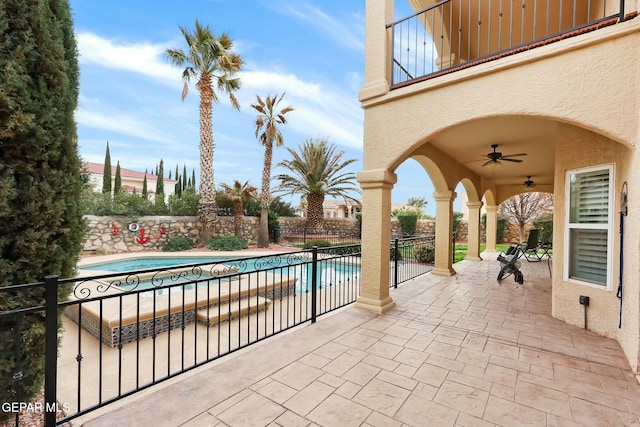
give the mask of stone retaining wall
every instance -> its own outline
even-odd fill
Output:
[[[166,242],[171,238],[181,236],[197,241],[200,233],[197,217],[155,216],[145,216],[134,219],[130,217],[118,216],[109,217],[105,216],[86,216],[87,224],[87,232],[85,238],[84,251],[104,254],[150,250],[161,250]],[[243,224],[243,239],[251,246],[256,245],[259,227],[259,217],[244,217]],[[338,230],[358,230],[359,224],[356,219],[324,219],[324,228],[329,231]],[[214,235],[234,235],[234,228],[233,217],[218,217],[218,222],[214,231]],[[435,235],[435,220],[426,220],[420,219],[417,225],[417,234]],[[280,217],[279,222],[282,227],[305,227],[306,218],[292,217]],[[460,242],[467,242],[468,227],[466,221],[461,221],[455,241]],[[400,223],[397,219],[391,219],[392,231],[393,235],[401,235]],[[481,228],[482,238],[484,242],[484,227]],[[144,240],[141,232],[144,228]]]

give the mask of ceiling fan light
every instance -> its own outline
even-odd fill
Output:
[[[531,181],[531,176],[527,176],[527,180],[525,181],[524,182],[524,188],[526,189],[530,189],[534,187],[535,187],[535,183],[532,179]]]
[[[496,169],[500,167],[501,165],[501,163],[499,161],[495,160],[496,161],[491,161],[486,164],[487,167],[491,169]]]

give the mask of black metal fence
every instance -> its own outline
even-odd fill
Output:
[[[341,244],[358,243],[361,239],[361,234],[359,230],[355,229],[336,229],[320,228],[304,227],[282,226],[274,230],[276,235],[275,241],[281,244],[290,245],[302,245],[314,240],[325,240],[333,244]]]
[[[396,238],[391,242],[390,253],[391,266],[389,283],[391,287],[397,288],[398,284],[405,282],[433,270],[433,257],[435,249],[435,236],[421,236],[401,239]]]
[[[603,25],[624,21],[625,1],[613,2],[594,0],[567,1],[559,0],[506,0],[502,1],[470,0],[445,0],[387,26],[392,47],[392,84],[397,85],[447,70],[481,61],[504,53],[569,36],[574,32],[595,29]]]
[[[0,301],[7,310],[0,312],[0,324],[11,325],[17,343],[12,343],[18,350],[25,318],[30,315],[46,331],[44,403],[40,410],[47,426],[66,422],[125,397],[306,322],[314,323],[318,316],[355,302],[360,290],[360,244],[313,249],[259,257],[239,258],[215,262],[210,261],[170,267],[86,276],[89,270],[81,270],[78,277],[67,279],[49,276],[42,282],[0,288]],[[390,279],[391,287],[429,271],[430,267],[410,259],[416,246],[428,241],[424,238],[394,240],[392,250],[401,255],[393,258],[394,272]],[[18,352],[13,370],[13,394],[17,402],[21,400],[24,356]],[[12,307],[10,303],[23,293],[42,295],[29,306]],[[65,301],[58,301],[58,290],[64,286],[73,286],[72,294]],[[58,336],[58,312],[62,313],[63,332]],[[10,411],[19,426],[19,412],[12,407]]]

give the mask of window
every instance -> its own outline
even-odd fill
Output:
[[[564,279],[600,288],[611,289],[611,263],[613,235],[613,189],[614,165],[608,165],[584,169],[568,171],[566,178],[567,195],[566,210],[567,214],[565,232],[565,248]]]

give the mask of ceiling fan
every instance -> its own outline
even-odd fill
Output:
[[[482,166],[494,167],[498,167],[501,163],[501,161],[506,161],[519,163],[523,161],[519,159],[514,159],[511,157],[518,157],[528,155],[525,153],[520,153],[514,154],[504,155],[500,152],[495,151],[499,144],[493,144],[491,147],[493,148],[493,152],[488,153],[486,156],[488,159]]]
[[[535,183],[532,179],[531,181],[531,176],[527,176],[527,180],[523,183],[525,188],[531,188],[535,187]]]

